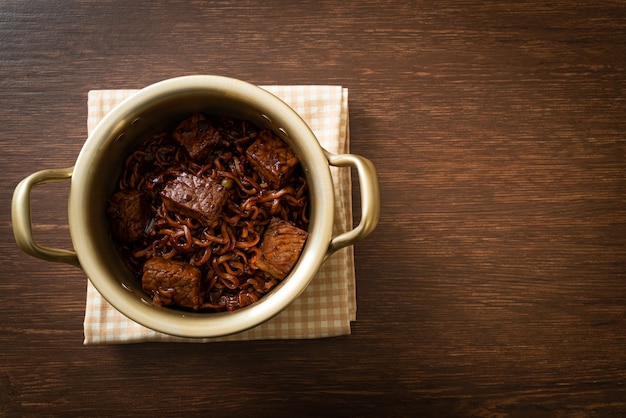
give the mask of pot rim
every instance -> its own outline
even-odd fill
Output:
[[[103,297],[120,312],[132,320],[148,328],[174,336],[200,338],[217,337],[237,333],[254,327],[270,319],[284,310],[305,290],[321,266],[328,252],[334,221],[334,190],[327,154],[307,124],[291,107],[269,92],[255,85],[228,77],[208,75],[194,75],[168,79],[143,88],[112,109],[100,122],[86,141],[78,156],[72,175],[68,209],[68,218],[70,233],[81,266],[91,282]],[[100,157],[125,132],[136,117],[138,111],[149,105],[173,99],[185,94],[219,95],[250,104],[259,111],[261,117],[269,119],[281,129],[276,133],[300,150],[298,154],[305,170],[311,193],[309,237],[298,261],[289,275],[271,292],[253,304],[233,312],[207,313],[193,313],[158,307],[151,303],[142,303],[137,292],[122,285],[109,265],[110,261],[100,254],[100,243],[93,238],[92,215],[89,210],[92,192],[83,192],[92,188],[95,176],[101,175],[94,167],[94,160]]]

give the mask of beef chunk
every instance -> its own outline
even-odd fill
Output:
[[[228,197],[228,192],[226,188],[220,184],[210,179],[205,179],[191,174],[183,173],[173,180],[169,181],[161,192],[161,195],[167,209],[196,219],[206,226],[208,226],[221,215],[222,208]]]
[[[154,302],[160,305],[176,305],[195,309],[198,310],[202,303],[201,288],[201,270],[187,263],[166,259],[159,257],[153,257],[144,264],[142,280],[142,287],[144,291],[152,296]]]
[[[291,174],[293,170],[299,161],[288,145],[281,140],[269,130],[263,130],[259,132],[258,137],[248,148],[246,154],[252,166],[259,174],[272,188],[276,189],[280,188]]]
[[[133,242],[143,237],[145,233],[145,229],[150,216],[150,206],[148,198],[141,190],[123,190],[117,192],[110,197],[108,204],[107,213],[110,220],[113,233],[118,239],[127,242]]]
[[[256,262],[256,267],[268,273],[273,277],[277,279],[282,279],[288,275],[299,258],[305,242],[308,236],[307,232],[294,226],[288,222],[274,217],[270,222],[265,231],[260,245],[261,255]]]
[[[200,162],[204,161],[210,154],[222,141],[222,136],[220,133],[202,113],[195,113],[190,117],[182,121],[176,128],[173,133],[173,138],[186,149],[190,157],[194,160]]]

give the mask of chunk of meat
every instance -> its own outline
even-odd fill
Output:
[[[195,113],[190,117],[182,121],[175,129],[173,133],[173,138],[186,149],[189,155],[193,160],[201,162],[205,160],[222,140],[222,136],[220,133],[202,113]]]
[[[136,241],[144,236],[146,227],[150,217],[150,206],[148,198],[141,190],[123,190],[117,192],[110,197],[108,202],[107,213],[110,220],[113,234],[119,239],[126,242],[131,242]]]
[[[144,265],[142,279],[142,287],[145,292],[151,295],[155,303],[161,305],[176,305],[191,308],[197,310],[202,305],[201,280],[202,272],[197,268],[187,263],[173,260],[165,259],[161,257],[152,257]]]
[[[269,130],[263,130],[259,132],[258,137],[246,150],[246,154],[252,166],[259,174],[272,188],[276,189],[280,188],[291,174],[299,161],[289,146]]]
[[[277,218],[273,218],[264,232],[260,246],[261,256],[255,262],[256,267],[268,273],[273,277],[281,280],[288,275],[296,263],[300,255],[309,233],[285,221]]]
[[[223,205],[228,200],[228,190],[219,183],[210,179],[206,179],[187,173],[182,173],[181,175],[167,183],[161,193],[164,202],[167,209],[198,220],[205,226],[209,226],[212,222],[218,218],[221,213]]]

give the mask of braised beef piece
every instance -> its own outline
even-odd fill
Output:
[[[228,198],[228,192],[226,188],[220,184],[210,179],[206,179],[187,173],[182,173],[181,175],[167,183],[161,193],[164,202],[167,209],[198,220],[204,225],[208,226],[219,217],[223,206]]]
[[[270,131],[268,130],[260,131],[256,140],[247,148],[246,153],[251,165],[270,186],[275,189],[279,189],[291,174],[298,163],[298,159],[288,145]]]
[[[114,236],[125,242],[132,242],[138,240],[144,236],[146,226],[150,216],[150,206],[148,198],[141,190],[123,190],[115,193],[109,198],[107,212]]]
[[[282,279],[287,276],[294,266],[300,255],[309,233],[285,221],[274,217],[270,222],[265,231],[260,245],[261,255],[256,262],[256,267],[268,273],[273,277],[277,279]]]
[[[190,117],[182,121],[175,129],[173,133],[173,138],[186,149],[190,157],[194,160],[200,162],[204,161],[210,154],[222,141],[222,135],[202,113],[195,113]]]
[[[142,282],[142,287],[144,291],[152,296],[154,303],[162,306],[169,305],[176,305],[184,307],[191,308],[195,310],[199,309],[202,303],[201,284],[201,270],[187,263],[158,257],[154,257],[145,262],[143,269]]]

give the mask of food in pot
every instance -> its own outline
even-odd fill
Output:
[[[150,292],[155,302],[160,305],[169,305],[174,304],[180,306],[192,308],[197,310],[201,307],[202,301],[202,287],[201,283],[202,279],[202,271],[198,268],[193,266],[188,263],[165,258],[158,256],[154,256],[146,261],[143,268],[142,283],[143,288],[146,292]]]
[[[296,227],[292,226],[289,222],[273,218],[265,230],[260,247],[261,253],[259,259],[255,261],[258,268],[267,272],[272,276],[279,279],[285,278],[299,257],[300,250],[303,246],[307,236],[306,232]]]
[[[246,153],[252,167],[268,182],[270,186],[277,189],[282,186],[293,170],[298,163],[298,160],[289,147],[269,131],[265,130],[260,132],[256,141],[247,149]]]
[[[196,219],[205,226],[209,226],[217,219],[222,212],[223,206],[228,199],[228,191],[223,185],[212,179],[206,179],[183,172],[181,175],[168,182],[160,193],[166,208],[171,211],[177,213]]]
[[[145,227],[150,217],[150,203],[146,195],[143,191],[134,189],[122,190],[112,196],[109,202],[108,213],[114,233],[120,240],[128,242],[136,241],[144,236]]]
[[[155,304],[203,312],[232,311],[256,302],[286,277],[296,264],[308,236],[308,192],[306,179],[298,159],[290,147],[271,131],[257,127],[250,122],[221,116],[196,113],[181,121],[173,128],[149,135],[127,159],[116,190],[109,199],[107,211],[116,245],[126,264]]]

